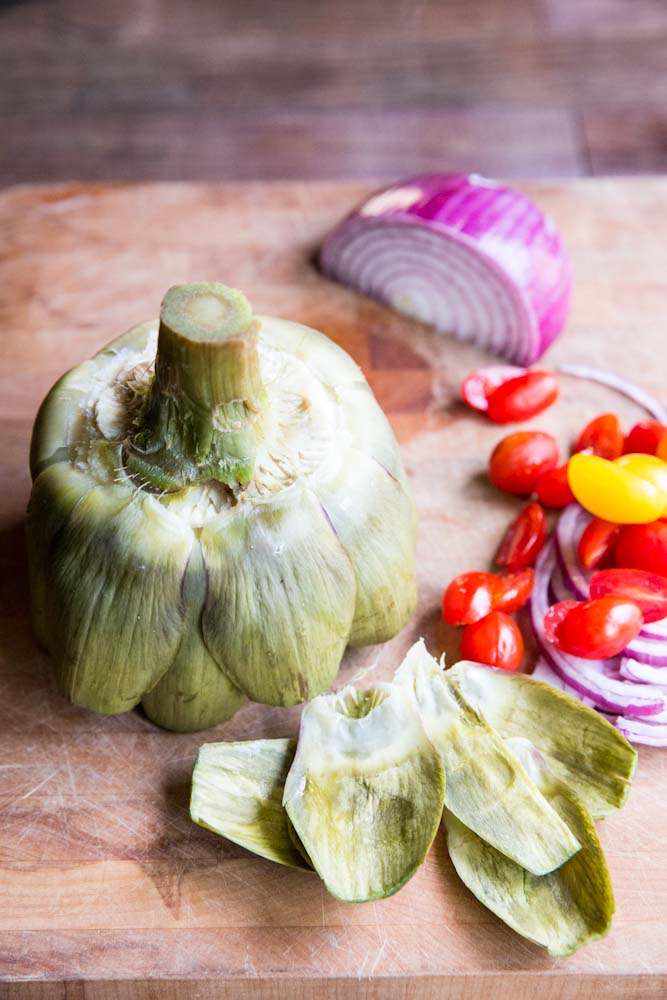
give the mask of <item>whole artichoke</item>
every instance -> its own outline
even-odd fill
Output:
[[[37,636],[56,660],[60,686],[74,703],[105,714],[126,711],[141,702],[150,718],[171,730],[194,730],[222,722],[234,712],[244,694],[266,704],[287,705],[304,701],[330,687],[346,646],[386,641],[403,626],[415,608],[414,553],[417,516],[393,432],[358,367],[343,350],[314,329],[271,317],[254,317],[243,294],[216,283],[196,283],[170,288],[162,304],[160,320],[141,324],[62,377],[44,400],[35,424],[31,449],[32,492],[27,521],[33,614]]]

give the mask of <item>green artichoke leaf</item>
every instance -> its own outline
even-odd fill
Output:
[[[569,785],[594,818],[603,818],[622,806],[628,793],[636,765],[637,754],[621,733],[599,714],[566,694],[528,676],[494,669],[470,661],[461,661],[445,672],[446,681],[478,711],[502,737],[524,736],[532,742],[546,758],[551,771]]]
[[[217,662],[234,684],[254,700],[273,705],[288,705],[303,701],[331,687],[346,646],[355,606],[355,582],[350,563],[316,498],[298,481],[271,503],[242,503],[203,527],[200,537],[208,579],[208,590],[202,618],[204,642]]]
[[[419,640],[409,651],[393,682],[405,686],[413,692],[426,732],[442,757],[447,780],[446,807],[466,826],[509,858],[536,875],[542,875],[559,867],[581,847],[575,835],[542,794],[521,763],[502,739],[476,710],[447,685],[443,670]]]
[[[573,830],[582,846],[580,851],[553,872],[540,876],[533,875],[479,837],[450,812],[444,812],[449,853],[459,877],[478,899],[515,931],[557,956],[569,955],[588,942],[601,938],[608,932],[614,910],[614,901],[610,878],[600,843],[590,814],[569,787],[550,775],[538,750],[527,740],[518,738],[507,741],[512,750],[566,824]]]
[[[349,439],[359,451],[374,459],[388,471],[406,490],[410,491],[409,483],[403,464],[399,447],[388,419],[378,405],[370,386],[365,382],[355,382],[337,388],[336,395],[341,411],[343,425],[349,434]]]
[[[193,774],[190,810],[192,821],[219,834],[259,856],[284,865],[308,871],[313,869],[293,842],[282,800],[285,781],[296,751],[296,741],[289,739],[261,739],[253,741],[209,743],[200,748]]]
[[[360,902],[387,897],[402,887],[421,865],[437,831],[443,809],[445,786],[444,772],[438,755],[424,732],[412,698],[397,686],[379,683],[363,692],[348,686],[336,694],[319,696],[303,709],[296,757],[287,777],[283,802],[298,837],[329,892],[342,901]]]
[[[264,315],[256,317],[260,325],[259,337],[261,343],[280,351],[285,351],[302,361],[324,385],[333,388],[358,382],[366,382],[362,370],[346,351],[322,333],[314,329],[298,323]]]
[[[123,712],[138,704],[145,692],[154,686],[176,656],[184,621],[181,588],[194,536],[191,528],[164,509],[153,495],[132,492],[125,484],[97,484],[91,477],[88,491],[82,494],[49,542],[47,560],[42,557],[45,615],[50,633],[49,644],[57,660],[60,685],[74,703],[101,713]],[[40,502],[51,503],[55,509],[65,510],[69,501],[68,490],[81,489],[81,472],[63,463],[47,467],[38,479]]]
[[[341,456],[337,467],[313,477],[311,487],[317,495],[352,565],[356,581],[356,605],[349,643],[352,647],[388,641],[404,626],[415,610],[417,598],[414,570],[415,520],[414,501],[411,493],[374,459],[353,448],[348,448]]]

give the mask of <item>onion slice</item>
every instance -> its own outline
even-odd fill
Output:
[[[528,365],[540,357],[563,328],[568,311],[571,288],[571,270],[566,251],[553,223],[525,195],[478,175],[440,174],[418,175],[377,192],[336,227],[325,240],[319,256],[322,272],[411,316],[493,352],[517,364]]]
[[[583,568],[578,557],[578,545],[584,530],[593,517],[579,504],[570,504],[564,509],[559,518],[556,529],[556,549],[558,562],[562,572],[564,583],[576,600],[590,600],[589,584],[591,573]]]
[[[639,719],[626,716],[621,716],[611,720],[615,727],[632,743],[658,747],[667,747],[667,722],[659,722],[648,719]]]
[[[643,408],[660,423],[667,424],[667,410],[650,393],[631,381],[614,373],[601,370],[585,365],[564,363],[557,366],[557,370],[564,374],[596,382],[614,389]]]
[[[640,683],[654,684],[659,687],[663,687],[667,696],[667,669],[663,666],[652,666],[627,655],[623,655],[620,660],[619,669],[622,676],[633,682]]]

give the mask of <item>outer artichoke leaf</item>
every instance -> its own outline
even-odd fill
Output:
[[[352,565],[356,581],[356,604],[349,645],[360,646],[387,641],[403,627],[415,610],[417,598],[414,570],[414,549],[416,526],[413,495],[376,461],[353,448],[349,448],[341,456],[339,467],[310,479],[311,487],[318,497]]]
[[[52,561],[47,571],[52,612],[48,617],[55,632],[54,644],[61,686],[74,703],[98,712],[111,713],[126,711],[138,703],[145,691],[153,687],[174,659],[180,642],[184,616],[180,591],[194,537],[191,528],[162,508],[155,498],[143,493],[132,499],[126,487],[108,484],[94,487],[78,503],[52,546]]]
[[[354,612],[355,584],[350,564],[316,499],[298,482],[273,502],[257,504],[242,503],[203,528],[200,537],[208,578],[208,591],[202,618],[204,640],[210,652],[230,679],[253,700],[275,705],[287,705],[302,702],[327,689],[335,677],[346,646]]]
[[[68,455],[72,443],[79,435],[86,421],[85,403],[89,395],[96,367],[96,361],[88,360],[63,375],[52,388],[40,406],[33,428],[30,449],[30,469],[33,480],[51,463],[63,461]]]
[[[566,694],[528,676],[494,669],[468,661],[462,661],[446,672],[445,679],[504,737],[523,736],[530,740],[545,756],[551,771],[570,786],[594,818],[603,818],[622,806],[629,790],[636,764],[637,753],[621,734],[599,714]]]
[[[269,316],[257,316],[260,326],[259,338],[261,343],[282,351],[286,351],[302,361],[323,384],[332,388],[357,382],[365,382],[363,372],[350,355],[321,332],[301,324]]]
[[[215,832],[266,859],[304,870],[313,870],[295,845],[290,834],[288,818],[282,804],[284,784],[296,751],[296,741],[289,739],[266,739],[245,742],[205,744],[200,748],[193,774],[190,813],[194,822]]]
[[[95,359],[104,359],[127,352],[142,353],[146,350],[150,341],[157,338],[158,326],[158,321],[154,319],[142,323],[131,328],[124,333],[107,344],[94,355]]]
[[[438,829],[444,801],[444,772],[437,753],[425,735],[412,699],[394,685],[378,684],[364,692],[348,686],[338,693],[314,699],[303,711],[297,753],[285,784],[284,803],[291,822],[310,860],[331,894],[344,901],[357,902],[383,898],[397,891],[419,868]]]
[[[393,682],[408,687],[413,692],[426,732],[442,757],[447,780],[446,807],[465,825],[509,858],[536,875],[542,875],[559,867],[579,849],[580,845],[574,834],[542,794],[517,758],[481,715],[447,685],[442,669],[419,640],[409,651]]]
[[[336,393],[341,409],[343,425],[349,434],[349,439],[359,451],[374,459],[382,466],[409,491],[410,487],[402,460],[399,447],[388,419],[378,404],[370,387],[366,382],[355,382],[337,389]]]
[[[582,849],[557,870],[542,876],[532,875],[487,843],[466,827],[450,812],[445,813],[449,852],[455,868],[461,879],[479,900],[519,934],[544,947],[553,955],[569,955],[588,942],[600,938],[608,932],[614,910],[613,894],[609,874],[593,821],[585,807],[564,783],[549,778],[538,751],[526,740],[510,740],[512,750],[524,764],[554,808],[576,834]]]

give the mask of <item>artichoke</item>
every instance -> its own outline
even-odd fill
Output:
[[[44,400],[35,424],[31,449],[32,490],[27,521],[33,619],[37,637],[55,658],[60,687],[74,703],[101,713],[121,713],[141,703],[151,720],[181,732],[208,727],[231,717],[244,695],[274,706],[306,701],[329,688],[347,646],[384,642],[404,626],[417,604],[414,575],[415,507],[394,436],[358,366],[343,350],[314,329],[270,317],[254,317],[243,294],[216,283],[197,283],[170,288],[162,303],[160,321],[141,324],[62,377]]]

